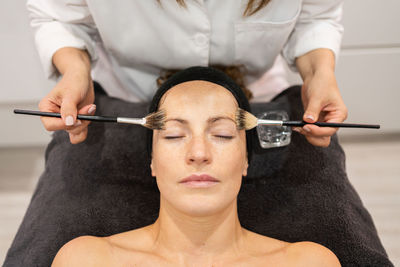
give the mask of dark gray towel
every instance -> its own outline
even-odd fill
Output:
[[[70,145],[66,132],[56,132],[46,151],[46,166],[37,186],[26,214],[7,256],[4,267],[49,266],[60,247],[73,238],[83,235],[105,236],[144,226],[153,222],[157,216],[159,205],[159,195],[154,179],[150,175],[149,162],[145,150],[145,129],[137,126],[100,123],[91,123],[87,140],[79,145]],[[265,235],[292,242],[305,240],[317,242],[331,249],[338,257],[343,266],[392,266],[379,239],[371,218],[348,179],[345,170],[345,156],[335,135],[329,148],[320,148],[312,146],[299,134],[293,132],[291,144],[286,147],[263,150],[257,147],[250,167],[248,176],[244,179],[238,202],[240,221],[246,228]],[[147,105],[129,103],[100,94],[96,94],[97,114],[115,116],[140,117],[147,113]],[[272,103],[252,104],[254,114],[267,110],[285,109],[292,119],[300,119],[303,111],[300,99],[300,87],[293,87],[281,94]]]

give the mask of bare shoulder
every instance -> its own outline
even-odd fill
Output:
[[[125,232],[120,233],[106,237],[105,238],[114,249],[119,250],[126,250],[131,252],[134,251],[144,251],[153,246],[153,239],[152,228],[151,226],[152,225]]]
[[[340,262],[336,256],[332,251],[325,247],[319,244],[312,242],[299,242],[290,244],[287,248],[287,254],[289,262],[296,266],[317,266],[334,267],[341,266]]]
[[[253,252],[261,254],[259,255],[264,255],[268,254],[269,255],[273,254],[282,253],[285,249],[290,243],[286,242],[273,238],[269,237],[244,229],[248,242],[245,246]]]
[[[108,266],[110,261],[111,252],[111,248],[107,240],[103,238],[91,236],[81,236],[70,241],[63,246],[58,252],[52,263],[52,267],[67,267],[72,266],[76,267],[81,266]]]

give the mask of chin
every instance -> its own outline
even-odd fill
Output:
[[[191,195],[193,196],[188,196],[180,199],[173,204],[175,207],[183,213],[188,215],[197,217],[210,216],[217,214],[228,208],[236,198],[228,199],[224,195],[223,197],[209,196],[211,195],[205,196],[195,196]]]

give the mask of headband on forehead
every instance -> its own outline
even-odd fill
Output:
[[[243,91],[237,83],[233,81],[230,77],[223,72],[214,68],[208,67],[194,66],[196,67],[191,67],[178,72],[173,75],[159,87],[150,104],[149,113],[156,112],[158,109],[162,96],[170,89],[177,85],[185,82],[199,80],[211,82],[220,85],[232,93],[238,103],[239,108],[251,112],[249,103]],[[252,140],[255,133],[255,129],[246,131],[246,141],[248,156],[248,161],[250,161],[252,150]],[[152,151],[152,138],[153,134],[152,130],[147,130],[147,149],[150,156]]]
[[[178,72],[173,75],[166,81],[162,84],[155,94],[151,103],[149,113],[157,111],[159,103],[162,97],[166,91],[179,84],[190,81],[201,80],[211,82],[220,85],[230,91],[237,101],[239,105],[239,107],[245,110],[250,111],[250,106],[248,101],[243,91],[238,84],[233,81],[230,77],[223,72],[214,68],[208,67],[194,66],[196,67],[191,67]]]

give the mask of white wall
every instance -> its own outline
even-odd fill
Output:
[[[50,138],[50,134],[45,131],[41,125],[39,118],[28,118],[24,116],[17,116],[12,113],[13,108],[22,108],[37,109],[37,105],[39,101],[52,87],[52,83],[46,80],[33,42],[33,37],[29,25],[29,21],[24,0],[1,0],[0,5],[0,82],[1,86],[0,91],[0,123],[1,127],[0,136],[0,147],[5,146],[13,146],[36,145],[46,144]]]
[[[400,133],[400,107],[399,103],[400,97],[400,17],[398,13],[400,9],[400,0],[392,0],[379,1],[371,0],[349,0],[345,1],[343,22],[345,30],[341,53],[336,70],[338,83],[343,97],[349,111],[347,122],[381,124],[381,130],[349,129],[342,129],[338,132],[342,135],[363,135],[384,133],[382,134]],[[301,81],[298,75],[291,73],[290,78],[292,83]]]
[[[381,123],[382,127],[381,133],[400,133],[400,109],[398,103],[400,96],[400,18],[397,14],[400,9],[400,0],[377,1],[373,0],[352,0],[345,2],[345,12],[343,21],[345,28],[342,52],[337,67],[337,78],[342,94],[349,109],[349,122]],[[45,79],[34,44],[24,0],[1,0],[0,5],[0,82],[1,86],[0,93],[0,146],[44,145],[49,141],[49,134],[43,128],[38,118],[12,115],[13,108],[28,108],[35,109],[40,99],[51,89],[53,84]],[[346,135],[379,133],[372,130],[341,129],[341,134]],[[300,82],[298,75],[291,73],[290,78],[293,83]]]
[[[342,55],[338,63],[337,74],[339,85],[346,103],[349,109],[349,121],[362,121],[377,122],[381,124],[383,133],[400,132],[400,108],[399,104],[400,96],[400,0],[392,0],[379,1],[371,0],[352,0],[345,2],[345,13],[343,22],[345,27]]]

